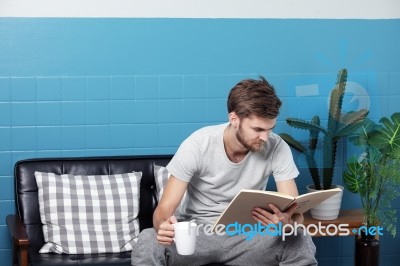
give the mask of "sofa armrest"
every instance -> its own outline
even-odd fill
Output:
[[[24,266],[28,265],[28,254],[29,240],[23,224],[19,216],[15,215],[8,215],[6,218],[7,227],[12,238],[13,256],[13,265],[19,265]]]

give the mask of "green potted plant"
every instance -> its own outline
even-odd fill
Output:
[[[332,184],[335,163],[336,161],[336,153],[338,141],[360,127],[368,113],[368,110],[364,109],[352,112],[342,113],[342,106],[347,80],[347,70],[343,69],[338,72],[336,84],[332,90],[330,96],[329,108],[327,128],[321,127],[319,115],[315,115],[310,122],[302,119],[294,118],[287,118],[286,121],[292,127],[304,130],[308,130],[310,135],[308,147],[304,146],[301,142],[295,139],[288,134],[284,133],[279,134],[290,146],[304,155],[306,160],[309,171],[313,181],[313,185],[309,186],[309,191],[325,189],[330,189],[336,187],[344,188],[343,187]],[[336,203],[335,207],[330,203],[324,202],[310,211],[313,218],[324,220],[330,220],[338,217],[341,202],[342,192],[330,199]],[[318,166],[315,157],[320,134],[323,135],[322,145],[321,146],[323,159],[321,168]],[[331,205],[332,209],[326,209]]]
[[[390,233],[394,238],[396,234],[396,225],[397,219],[396,210],[391,207],[391,202],[395,199],[400,196],[400,113],[393,113],[390,118],[384,117],[379,120],[379,125],[370,120],[366,119],[361,128],[349,137],[350,141],[357,146],[361,147],[362,151],[360,157],[355,155],[349,158],[343,179],[346,188],[351,192],[359,194],[362,205],[364,223],[368,231],[361,231],[361,237],[357,240],[355,261],[357,265],[365,265],[364,262],[369,261],[374,261],[373,265],[378,265],[379,261],[379,240],[374,239],[375,234],[368,234],[370,228],[380,226]]]

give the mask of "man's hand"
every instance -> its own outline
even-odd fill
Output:
[[[267,211],[261,208],[255,208],[252,213],[252,217],[258,222],[265,226],[272,223],[277,225],[281,221],[282,225],[289,224],[293,224],[293,220],[292,217],[298,205],[297,203],[294,203],[291,207],[284,212],[281,212],[275,205],[271,204],[269,204],[270,209],[271,207],[272,212]]]
[[[160,244],[164,245],[168,245],[172,244],[174,235],[174,228],[172,224],[177,223],[177,220],[175,216],[172,216],[169,218],[161,224],[160,224],[159,228],[157,232],[157,239],[159,243]]]

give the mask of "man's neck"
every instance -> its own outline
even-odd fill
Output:
[[[248,154],[249,150],[244,147],[243,146],[238,140],[236,136],[234,128],[230,125],[229,124],[225,130],[224,129],[223,141],[226,154],[230,161],[237,163],[241,162],[245,157]]]

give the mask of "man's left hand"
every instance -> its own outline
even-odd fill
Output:
[[[282,225],[289,224],[293,224],[293,220],[292,217],[298,205],[297,202],[292,205],[285,212],[281,212],[275,205],[271,204],[269,204],[269,206],[272,211],[270,212],[264,209],[258,207],[254,209],[252,213],[252,217],[258,222],[265,226],[272,223],[277,225],[281,221]]]

